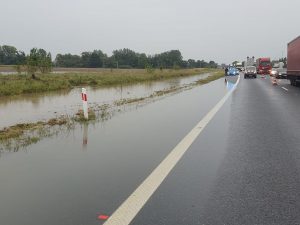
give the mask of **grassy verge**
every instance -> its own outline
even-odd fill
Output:
[[[196,69],[162,70],[156,70],[149,72],[145,70],[136,70],[132,69],[124,70],[106,70],[94,72],[72,72],[60,74],[41,74],[37,75],[37,79],[33,79],[29,76],[25,75],[0,75],[0,96],[19,95],[29,93],[35,93],[68,89],[78,86],[93,86],[98,87],[125,84],[130,84],[148,81],[151,81],[167,79],[179,77],[183,77],[217,71],[216,69]]]

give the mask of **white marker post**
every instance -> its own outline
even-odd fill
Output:
[[[84,118],[87,119],[88,119],[88,111],[87,96],[86,89],[84,88],[82,88],[82,92],[81,97],[82,95],[83,108]]]

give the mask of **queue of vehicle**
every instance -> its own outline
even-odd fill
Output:
[[[243,69],[232,66],[226,67],[225,72],[225,76],[234,76],[239,75],[239,70],[244,72],[244,78],[257,78],[257,74],[265,75],[269,75],[277,79],[288,79],[293,86],[300,86],[300,35],[292,41],[287,45],[287,68],[284,68],[284,63],[280,62],[273,63],[273,68],[272,63],[270,58],[266,57],[257,59],[255,65],[254,58],[247,57],[247,61],[242,64],[244,64]]]
[[[272,68],[271,73],[270,71],[270,75],[278,79],[287,79],[287,69],[285,68]]]
[[[257,78],[257,71],[255,66],[246,66],[244,72],[244,77],[245,79],[247,78],[251,78],[249,77],[253,78]]]

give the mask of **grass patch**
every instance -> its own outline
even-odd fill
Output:
[[[143,97],[139,98],[131,98],[118,100],[113,103],[117,106],[119,106],[127,104],[139,102],[145,100],[145,98]]]
[[[198,69],[181,69],[175,70],[171,69],[159,70],[155,70],[150,73],[146,70],[140,69],[124,69],[104,70],[93,72],[71,72],[60,74],[38,74],[36,80],[27,75],[0,75],[0,96],[19,95],[29,93],[36,93],[69,89],[78,86],[90,86],[99,87],[124,84],[130,84],[148,81],[160,80],[194,75],[219,71],[215,69],[200,68]]]
[[[170,87],[170,88],[157,91],[153,94],[149,97],[151,97],[160,96],[175,92],[179,90],[185,88],[183,87],[179,87],[173,86],[175,87]]]
[[[209,83],[210,82],[221,78],[224,77],[224,72],[222,71],[217,71],[213,73],[211,73],[213,74],[204,79],[199,79],[201,80],[196,81],[196,85],[200,85]]]
[[[13,138],[17,138],[24,134],[24,131],[29,130],[36,129],[45,124],[42,122],[38,122],[36,123],[26,123],[18,124],[8,127],[6,127],[1,130],[0,131],[0,141],[9,139]]]
[[[96,119],[96,115],[94,110],[90,108],[88,110],[88,118],[87,120],[84,116],[84,114],[83,110],[80,110],[78,111],[73,119],[78,122],[85,122],[89,121],[94,120]]]
[[[0,142],[10,139],[18,138],[22,136],[25,132],[30,131],[32,131],[40,129],[45,126],[53,126],[58,125],[60,126],[66,124],[68,121],[69,120],[65,117],[60,117],[58,118],[54,118],[49,120],[45,122],[44,121],[40,121],[33,123],[25,123],[17,124],[12,126],[6,127],[1,130],[0,131]]]

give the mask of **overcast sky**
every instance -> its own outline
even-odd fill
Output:
[[[192,58],[197,59],[214,60],[220,63],[224,62],[228,63],[237,60],[242,60],[249,56],[278,58],[286,54],[286,44],[300,34],[300,0],[186,0],[0,0],[0,45],[9,44],[27,52],[33,47],[43,48],[48,51],[54,56],[58,53],[68,53],[77,54],[87,50],[100,49],[110,55],[114,49],[129,48],[138,52],[144,52],[148,54],[153,54],[173,49],[178,49],[182,52],[184,59]]]

